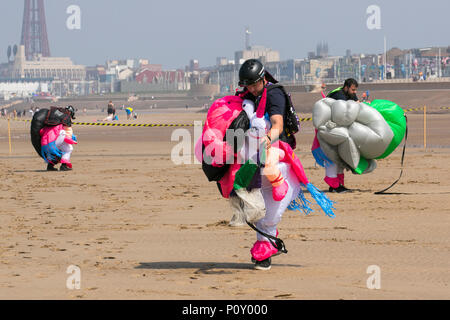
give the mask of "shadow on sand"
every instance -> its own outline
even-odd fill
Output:
[[[55,171],[49,171],[45,169],[41,169],[43,170],[15,170],[12,172],[17,173],[29,173],[36,172],[34,173],[39,172],[57,172]]]
[[[446,194],[450,194],[450,191],[440,192],[386,192],[378,194],[374,191],[372,190],[352,189],[351,190],[352,192],[343,193],[343,194],[360,193],[370,193],[378,195],[433,195]]]
[[[384,192],[386,193],[378,194],[376,195],[435,195],[446,194],[450,194],[450,192],[422,192],[413,193],[401,192]]]
[[[176,261],[169,261],[165,262],[141,262],[135,269],[152,269],[157,270],[166,269],[170,270],[179,269],[198,269],[193,273],[198,274],[231,274],[233,270],[253,270],[254,264],[252,263],[241,263],[219,262],[198,262]],[[272,261],[272,267],[303,267],[300,265],[282,264],[278,264]]]

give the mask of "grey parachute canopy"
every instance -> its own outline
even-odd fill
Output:
[[[394,139],[394,135],[401,136],[396,131],[392,123],[387,121],[380,111],[368,104],[351,101],[335,100],[331,98],[325,98],[316,102],[313,108],[312,118],[314,127],[317,129],[317,138],[324,153],[331,161],[358,173],[368,173],[373,171],[377,165],[375,160],[386,156],[399,144],[398,137]],[[378,100],[383,103],[373,104],[378,106],[381,105],[383,109],[390,108],[397,116],[402,113],[402,109],[395,104],[385,100]],[[404,137],[400,136],[400,141]]]

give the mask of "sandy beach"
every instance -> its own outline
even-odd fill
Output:
[[[403,176],[398,184],[386,196],[373,193],[390,185],[400,174],[401,147],[386,159],[379,161],[376,171],[362,177],[346,173],[346,186],[356,190],[349,194],[328,194],[336,203],[336,219],[331,219],[318,210],[307,216],[299,212],[286,211],[279,226],[280,236],[284,241],[289,252],[274,258],[270,271],[253,270],[249,251],[256,237],[251,228],[227,226],[232,214],[227,200],[221,198],[214,183],[209,183],[198,164],[175,165],[171,160],[171,150],[179,142],[170,140],[175,128],[73,126],[79,141],[72,155],[74,170],[70,172],[47,172],[45,163],[32,148],[29,135],[29,122],[11,121],[12,154],[9,150],[6,119],[0,120],[0,299],[316,299],[450,299],[450,204],[450,113],[441,111],[427,116],[427,149],[423,149],[423,114],[417,112],[408,114],[409,132]],[[297,135],[298,146],[296,150],[312,183],[324,191],[323,169],[315,165],[310,149],[313,133],[312,122],[303,122],[301,130]],[[120,123],[191,123],[204,120],[207,115],[194,108],[187,110],[181,108],[140,114],[138,119]],[[67,268],[73,264],[81,269],[81,288],[73,290],[66,288]],[[370,275],[366,271],[370,265],[379,266],[381,271],[381,289],[368,290],[366,282]],[[105,116],[90,109],[87,115],[79,114],[76,121],[94,121]],[[189,133],[193,136],[193,127],[186,127]],[[300,117],[309,117],[309,113],[300,113]]]

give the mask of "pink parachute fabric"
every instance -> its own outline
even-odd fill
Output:
[[[56,141],[60,135],[61,130],[63,130],[63,126],[61,123],[60,125],[49,127],[45,127],[40,130],[41,140],[41,155],[47,163],[56,164],[61,161],[62,151],[56,147]]]
[[[230,163],[230,167],[225,175],[219,182],[222,192],[223,197],[228,198],[233,188],[235,177],[237,172],[241,166],[238,162],[232,146],[228,145],[224,140],[226,131],[243,109],[242,106],[243,99],[238,96],[226,96],[215,101],[209,109],[201,137],[197,142],[195,149],[195,153],[198,160],[202,161],[202,143],[205,148],[205,153],[209,149],[210,153],[213,158],[212,166],[221,166],[226,163]],[[299,180],[308,190],[316,202],[323,210],[328,217],[335,217],[333,210],[333,202],[324,194],[308,181],[300,160],[295,154],[289,144],[278,140],[275,145],[285,152],[285,157],[279,161],[289,163]],[[304,196],[301,190],[297,198],[290,204],[289,209],[302,211],[306,213],[313,211],[308,204],[311,204]],[[265,106],[265,101],[261,101],[257,109],[257,116],[261,115],[264,111],[261,106]],[[265,100],[265,90],[261,100]]]
[[[59,125],[50,127],[44,127],[44,128],[40,130],[41,138],[41,145],[44,146],[56,141],[60,134],[60,131],[64,129],[62,124]]]
[[[224,197],[228,199],[233,187],[235,175],[241,165],[237,163],[237,156],[234,152],[233,147],[226,143],[225,139],[226,131],[242,111],[242,104],[243,100],[238,96],[226,96],[216,100],[211,106],[208,111],[207,118],[202,132],[202,136],[197,142],[195,148],[195,154],[200,163],[203,159],[202,148],[202,143],[205,148],[205,152],[212,157],[212,161],[211,166],[220,167],[229,162],[230,167],[225,175],[219,182]]]

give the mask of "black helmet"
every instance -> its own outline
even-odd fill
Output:
[[[240,68],[239,73],[239,86],[247,86],[255,83],[260,80],[264,78],[265,74],[265,69],[263,65],[259,60],[255,59],[249,59],[244,62]]]
[[[70,105],[65,108],[70,114],[71,116],[71,119],[76,119],[75,116],[75,108],[74,110],[73,106]]]

